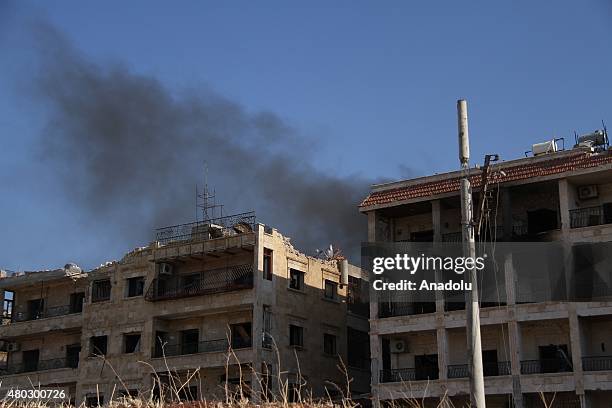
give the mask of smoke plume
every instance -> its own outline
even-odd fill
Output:
[[[357,205],[367,192],[372,181],[358,176],[345,178],[322,172],[310,164],[318,150],[306,144],[298,132],[273,113],[267,112],[251,113],[238,104],[208,89],[177,92],[168,89],[156,79],[135,73],[120,64],[96,64],[80,53],[60,34],[49,26],[40,26],[39,31],[41,70],[35,88],[49,110],[50,118],[40,150],[49,169],[56,173],[77,210],[105,225],[108,233],[125,243],[126,250],[150,242],[156,227],[191,221],[195,218],[195,183],[202,183],[204,161],[210,170],[209,183],[215,187],[218,201],[226,205],[226,213],[256,210],[258,221],[277,227],[299,247],[308,254],[333,242],[347,253],[356,254],[359,243],[365,238],[366,218],[358,212]]]

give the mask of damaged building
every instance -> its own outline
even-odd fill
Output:
[[[501,273],[497,288],[503,288],[496,302],[482,302],[480,312],[485,393],[488,407],[539,407],[541,392],[550,400],[554,397],[554,406],[571,407],[609,407],[612,391],[612,285],[609,271],[612,235],[612,154],[601,130],[571,150],[558,151],[553,140],[545,150],[536,144],[530,157],[492,164],[488,170],[490,229],[476,238],[501,243],[557,243],[563,250],[560,259],[576,266],[584,252],[604,254],[596,268],[603,271],[598,280],[592,279],[589,298],[578,301],[551,300],[544,302],[531,297],[528,281],[514,275],[518,260],[500,265]],[[372,395],[377,402],[411,397],[435,404],[444,396],[449,397],[457,407],[469,403],[468,362],[465,301],[447,300],[442,292],[432,302],[371,302]],[[462,241],[461,210],[459,189],[461,172],[457,171],[374,186],[359,208],[368,218],[368,242],[411,244],[417,242],[449,243]],[[469,172],[474,194],[473,202],[478,215],[479,194],[483,185],[483,168],[472,168]],[[564,289],[575,290],[580,276],[572,275]],[[551,265],[555,260],[549,257],[544,263]]]
[[[156,242],[126,254],[119,262],[111,262],[86,272],[71,264],[60,270],[5,275],[0,280],[0,293],[4,293],[3,322],[0,328],[3,362],[0,372],[3,396],[10,388],[62,388],[73,402],[96,405],[127,394],[158,397],[162,395],[185,399],[225,400],[228,393],[260,400],[285,394],[291,402],[300,398],[335,396],[346,388],[346,375],[338,367],[346,366],[354,395],[370,392],[367,291],[361,271],[341,257],[320,258],[308,256],[295,249],[287,238],[275,229],[256,223],[253,213],[158,229]]]

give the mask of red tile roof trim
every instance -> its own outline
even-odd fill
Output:
[[[505,174],[496,173],[495,182],[504,183],[529,179],[538,177],[554,175],[577,170],[591,168],[612,163],[612,155],[607,153],[595,154],[580,152],[576,154],[552,158],[548,160],[530,161],[523,164],[506,167],[502,164],[493,166],[493,170],[503,170]],[[425,181],[413,185],[372,192],[360,203],[360,208],[381,205],[418,198],[432,196],[459,191],[460,179],[454,172],[453,177],[447,179],[431,181]],[[480,187],[481,177],[480,173],[470,176],[470,182],[474,188]]]

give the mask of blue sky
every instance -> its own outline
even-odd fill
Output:
[[[402,178],[456,169],[456,99],[468,98],[473,161],[478,162],[485,153],[499,153],[504,160],[520,157],[532,143],[562,136],[571,141],[574,129],[581,133],[599,128],[602,119],[612,122],[612,4],[609,0],[561,1],[485,1],[463,2],[444,1],[228,2],[186,1],[172,4],[152,1],[58,2],[4,2],[0,7],[0,120],[3,157],[0,166],[0,228],[0,267],[17,270],[59,267],[70,260],[90,267],[131,249],[115,246],[116,238],[95,230],[87,216],[71,208],[69,194],[60,188],[51,172],[32,151],[44,136],[48,113],[28,92],[34,54],[30,26],[41,20],[56,27],[89,59],[97,64],[120,63],[132,72],[157,78],[172,91],[207,86],[251,112],[272,111],[297,129],[307,143],[317,147],[311,163],[322,171],[345,176],[357,174],[367,178]]]

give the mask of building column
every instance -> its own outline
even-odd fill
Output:
[[[508,253],[504,261],[504,275],[507,299],[507,310],[509,345],[512,382],[512,396],[514,408],[523,408],[523,398],[520,380],[521,370],[521,339],[520,326],[516,319],[516,312],[515,308],[516,302],[516,280],[514,272],[512,253]]]
[[[374,333],[370,332],[370,339],[371,361],[371,386],[372,402],[374,407],[376,408],[380,406],[380,396],[378,388],[380,381],[380,371],[382,368],[382,343],[379,335]]]
[[[438,357],[439,379],[445,382],[447,380],[448,370],[448,340],[446,328],[444,326],[444,320],[443,317],[440,323],[443,325],[436,328],[436,337],[437,343]]]
[[[585,392],[584,387],[584,381],[582,365],[582,354],[581,333],[580,322],[577,313],[575,303],[568,303],[569,330],[570,338],[571,357],[573,370],[576,394],[580,397],[581,401],[584,400],[584,396]]]

